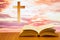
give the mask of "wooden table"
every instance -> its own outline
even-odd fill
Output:
[[[59,37],[19,37],[19,32],[7,32],[5,33],[0,33],[0,40],[60,40],[60,34],[59,32]]]
[[[2,29],[0,29],[0,40],[60,40],[60,36],[60,32],[56,33],[59,35],[59,37],[19,37],[20,33],[20,28],[19,30],[15,29],[10,29],[4,28],[4,30]]]
[[[18,38],[20,34],[20,29],[15,29],[5,28],[1,28],[0,31],[0,40],[18,40]]]
[[[57,37],[19,37],[19,40],[60,40],[60,31],[59,33],[57,33],[59,36]]]
[[[18,40],[19,34],[18,32],[8,32],[4,33],[0,33],[0,40]]]
[[[0,40],[60,40],[60,35],[59,35],[59,37],[19,37],[19,33],[18,32],[17,33],[16,32],[10,32],[10,33],[0,33]],[[60,33],[59,33],[60,34]]]

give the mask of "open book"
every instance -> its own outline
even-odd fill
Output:
[[[57,36],[54,29],[51,28],[54,27],[50,25],[46,25],[39,27],[34,27],[30,25],[27,25],[23,27],[23,31],[20,35],[20,37],[34,37],[32,36],[37,37],[41,36],[46,37],[53,37]]]

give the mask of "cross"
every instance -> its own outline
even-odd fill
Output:
[[[17,13],[18,11],[17,17],[18,15],[17,20],[18,18],[18,23],[20,23],[20,16],[21,12],[20,14],[21,10],[19,9],[24,8],[25,8],[25,6],[21,6],[21,4],[18,0],[17,6],[14,6],[14,8],[17,8]]]

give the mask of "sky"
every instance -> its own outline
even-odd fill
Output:
[[[54,21],[55,20],[55,21],[60,21],[59,17],[60,18],[59,14],[60,15],[60,8],[59,7],[60,7],[60,3],[59,0],[57,0],[57,2],[54,2],[53,0],[50,0],[49,2],[48,0],[13,0],[14,1],[10,0],[9,1],[7,0],[7,2],[5,2],[5,3],[3,2],[3,3],[2,2],[0,8],[2,10],[0,13],[7,14],[10,16],[14,18],[17,18],[17,8],[13,8],[14,6],[17,6],[17,2],[20,1],[22,6],[24,5],[25,7],[24,9],[21,9],[21,18],[24,18],[25,17],[25,18],[32,18],[34,20],[34,18],[35,16],[40,17],[41,19],[45,19],[46,18],[48,20],[49,19],[49,20],[53,20]],[[55,17],[55,18],[52,18],[52,17]],[[39,2],[38,4],[37,2]],[[47,1],[48,1],[48,4]],[[5,5],[2,4],[5,4]],[[5,6],[6,5],[6,6]],[[3,6],[3,7],[2,6]]]
[[[41,25],[52,24],[59,27],[60,26],[60,0],[0,0],[0,23],[2,23],[2,25],[0,24],[0,26],[1,26],[3,27],[5,26],[8,27],[8,25],[10,25],[10,27],[15,28],[16,25],[14,25],[14,24],[17,24],[18,25],[18,23],[17,23],[17,8],[14,8],[14,6],[17,6],[17,3],[19,1],[21,2],[21,6],[25,6],[25,8],[21,9],[21,23],[19,24],[20,27],[20,24],[22,23],[24,26],[25,24],[27,25],[27,24],[29,25],[29,24],[32,24],[33,26],[41,26]],[[5,22],[6,24],[4,24]],[[1,21],[3,21],[1,22]],[[2,22],[3,22],[3,23]],[[7,25],[6,24],[7,24]],[[13,25],[12,25],[13,24]]]

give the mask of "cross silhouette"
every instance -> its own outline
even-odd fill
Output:
[[[18,11],[17,17],[18,15],[17,20],[18,18],[18,23],[20,23],[20,14],[21,10],[19,9],[24,8],[25,8],[25,6],[21,6],[21,2],[20,4],[19,0],[17,4],[19,5],[13,7],[16,8],[17,8],[17,13]]]

